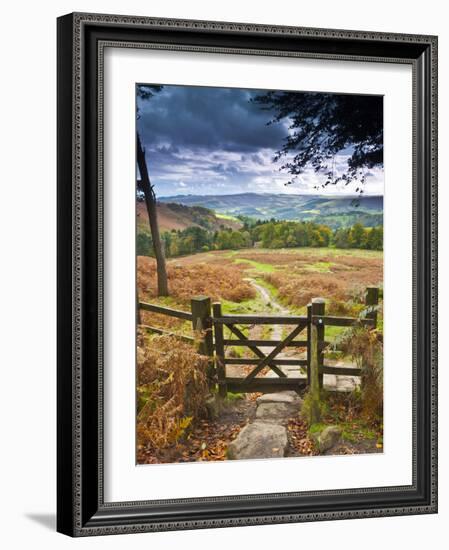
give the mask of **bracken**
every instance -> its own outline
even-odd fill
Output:
[[[170,296],[178,302],[186,305],[190,303],[191,298],[197,295],[204,295],[209,297],[213,300],[227,300],[238,302],[255,297],[255,292],[253,288],[244,278],[244,272],[238,266],[228,265],[215,265],[203,263],[196,265],[188,265],[178,264],[174,261],[167,264]],[[156,296],[156,262],[151,258],[139,256],[137,260],[137,280],[139,295],[147,299]]]
[[[148,336],[139,330],[137,341],[137,442],[138,450],[144,448],[152,450],[155,455],[167,446],[172,444],[182,437],[192,421],[201,416],[204,412],[205,400],[209,392],[206,377],[208,359],[197,353],[192,345],[170,336]]]

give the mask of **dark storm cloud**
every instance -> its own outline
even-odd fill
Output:
[[[237,193],[246,191],[265,192],[311,192],[317,183],[317,176],[311,171],[306,171],[301,183],[296,188],[284,186],[291,177],[284,171],[279,172],[279,165],[273,162],[274,154],[282,145],[284,139],[288,134],[287,122],[266,125],[273,115],[250,99],[263,91],[189,86],[163,86],[162,90],[147,100],[138,99],[138,130],[145,148],[149,170],[159,196],[191,193],[200,194]]]
[[[249,101],[257,92],[253,91],[225,88],[190,87],[180,86],[164,86],[162,90],[147,101],[139,101],[140,114],[139,125],[144,143],[151,146],[165,141],[173,146],[201,147],[231,151],[256,151],[265,147],[271,148],[277,147],[285,136],[285,127],[280,124],[266,126],[271,114]]]

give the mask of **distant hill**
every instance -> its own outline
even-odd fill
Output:
[[[382,224],[383,216],[383,196],[366,196],[362,198],[358,196],[340,196],[273,194],[243,193],[228,195],[182,195],[160,198],[160,202],[175,203],[190,206],[200,206],[228,216],[244,216],[264,220],[274,218],[279,220],[310,221],[326,224],[333,228],[350,226],[357,222],[361,222],[366,226],[373,226]]]
[[[242,223],[229,217],[220,218],[211,210],[202,206],[189,206],[178,203],[159,203],[157,207],[158,211],[158,220],[160,231],[183,230],[189,227],[196,226],[205,228],[212,231],[217,230],[223,227],[229,227],[236,229],[242,226]],[[148,216],[144,201],[137,201],[137,223],[138,229],[149,232]]]

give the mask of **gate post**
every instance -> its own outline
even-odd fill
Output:
[[[319,387],[322,388],[324,375],[321,371],[324,361],[324,349],[325,327],[323,320],[318,320],[315,325],[317,330],[317,354],[319,374]],[[325,300],[322,298],[313,298],[311,306],[312,316],[317,317],[324,317],[325,313]],[[313,352],[310,353],[313,355]]]
[[[311,342],[311,338],[312,316],[312,305],[309,303],[307,306],[307,383],[310,387],[311,383],[311,355],[312,351]]]
[[[320,395],[320,378],[319,365],[318,328],[316,324],[312,323],[310,326],[310,389],[309,389],[311,400],[310,405],[309,420],[310,424],[314,424],[320,422],[321,418]]]
[[[192,324],[195,338],[198,342],[198,352],[201,354],[209,357],[209,366],[206,375],[211,386],[214,373],[213,358],[213,340],[211,314],[211,302],[209,297],[199,296],[191,299]]]
[[[369,319],[374,319],[374,328],[378,327],[377,326],[377,307],[379,299],[379,287],[367,287],[365,297],[365,304],[369,310],[366,316]]]
[[[138,325],[142,324],[141,314],[140,307],[138,292],[137,285],[136,286],[136,324]]]
[[[215,349],[216,369],[218,384],[218,392],[220,397],[225,398],[227,394],[225,366],[225,359],[223,327],[223,323],[214,323],[215,343]],[[213,304],[213,318],[222,318],[221,303],[217,302]]]

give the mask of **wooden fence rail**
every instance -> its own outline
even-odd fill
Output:
[[[224,359],[226,364],[235,365],[256,365],[260,363],[260,359],[256,358],[228,358]],[[289,366],[301,365],[306,366],[307,364],[307,360],[297,359],[271,359],[269,364]]]
[[[213,322],[217,324],[235,325],[234,324],[258,325],[262,324],[267,325],[273,324],[276,325],[280,324],[287,325],[296,325],[307,321],[307,316],[275,316],[265,315],[261,316],[247,315],[225,315],[227,316],[214,317]]]
[[[189,343],[195,343],[195,338],[191,336],[181,334],[174,332],[169,331],[156,327],[148,325],[140,324],[140,328],[152,333],[162,335],[175,337],[180,339]]]
[[[209,385],[213,386],[215,382],[214,350],[213,331],[211,315],[211,302],[209,297],[199,296],[191,299],[191,313],[167,307],[143,302],[138,302],[139,310],[147,311],[172,317],[191,322],[192,326],[193,336],[185,335],[151,326],[139,324],[144,329],[155,334],[168,335],[175,337],[187,342],[197,344],[198,352],[209,357],[207,372],[207,376],[209,381]],[[140,322],[140,314],[138,318]]]
[[[345,327],[358,326],[373,328],[377,326],[377,313],[379,297],[379,288],[370,287],[366,289],[365,301],[366,309],[364,318],[331,316],[325,314],[326,305],[323,298],[315,298],[307,307],[307,316],[245,315],[223,315],[220,303],[211,304],[210,298],[201,296],[191,299],[191,313],[167,307],[138,301],[138,318],[140,323],[140,310],[166,315],[192,322],[193,336],[179,334],[155,327],[139,324],[143,329],[159,334],[175,336],[185,341],[196,343],[200,353],[209,357],[208,376],[211,387],[217,385],[220,396],[224,397],[228,391],[240,392],[277,391],[284,389],[293,389],[297,390],[305,385],[313,385],[315,394],[322,388],[324,375],[338,375],[361,376],[361,369],[352,367],[338,367],[324,364],[326,348],[330,345],[325,339],[325,326]],[[250,339],[237,325],[289,325],[293,328],[283,340]],[[226,357],[225,346],[241,346],[249,348],[257,357],[247,358]],[[254,369],[244,377],[239,378],[226,376],[226,365],[255,365]],[[295,348],[306,348],[306,359],[292,358],[275,358],[286,347]],[[278,367],[291,366],[306,367],[307,371],[306,378],[290,378]],[[275,378],[257,376],[266,366],[277,374]],[[306,339],[294,340],[304,329],[308,330]],[[225,338],[224,331],[225,326],[237,339]],[[259,348],[272,348],[267,355]]]
[[[369,318],[358,318],[344,317],[328,316],[312,315],[312,323],[319,325],[324,325],[342,327],[356,326],[358,325],[372,327],[376,327],[376,320]]]
[[[189,321],[193,320],[192,319],[192,314],[187,312],[166,307],[147,303],[143,302],[139,302],[139,306],[141,310],[148,311],[173,317]]]
[[[238,339],[224,339],[224,345],[235,346],[250,347],[254,346],[261,347],[272,347],[277,345],[281,343],[281,340],[262,340],[250,339],[244,340]],[[288,343],[285,347],[307,347],[307,340],[295,340]]]
[[[307,384],[307,378],[299,378],[281,377],[277,378],[261,377],[257,377],[252,380],[250,385],[244,382],[245,378],[226,377],[226,390],[234,393],[257,392],[273,393],[281,391],[294,389],[296,391],[304,388]]]

